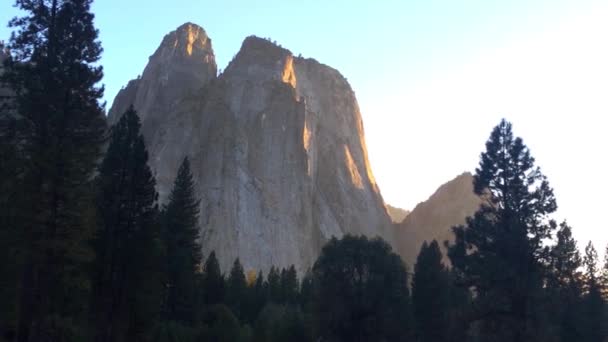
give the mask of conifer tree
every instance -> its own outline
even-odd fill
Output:
[[[419,340],[423,342],[438,342],[447,340],[448,325],[448,283],[447,272],[442,262],[442,256],[437,241],[433,240],[430,245],[424,242],[416,261],[412,284],[412,302],[415,321]]]
[[[585,254],[583,261],[585,272],[585,294],[583,298],[582,320],[583,324],[582,333],[583,337],[581,341],[586,342],[599,341],[603,341],[606,336],[606,328],[604,325],[605,303],[602,297],[598,274],[598,256],[591,240],[585,248]]]
[[[270,269],[267,280],[268,284],[268,295],[269,301],[277,304],[281,303],[282,298],[281,297],[281,292],[280,273],[276,267],[272,266]]]
[[[83,335],[89,282],[84,267],[94,256],[88,242],[94,229],[92,217],[93,199],[92,181],[106,129],[102,105],[103,88],[97,85],[102,79],[102,68],[96,65],[102,52],[90,9],[91,0],[16,0],[15,4],[23,16],[9,21],[14,30],[8,46],[11,52],[2,80],[14,93],[14,104],[17,122],[16,132],[23,157],[20,192],[24,201],[18,224],[23,230],[18,247],[23,262],[19,270],[20,275],[18,305],[18,341],[49,340],[71,340]]]
[[[226,288],[226,303],[228,306],[237,317],[242,319],[247,298],[247,284],[243,268],[238,257],[234,262],[227,281]]]
[[[163,207],[162,216],[162,234],[165,247],[167,264],[166,273],[166,299],[163,305],[163,315],[165,320],[174,321],[187,324],[193,324],[196,316],[197,304],[195,300],[196,294],[196,278],[201,266],[202,252],[199,234],[198,222],[199,202],[195,196],[194,182],[191,174],[189,161],[185,157],[178,171],[173,188],[168,199],[168,203]]]
[[[561,223],[556,235],[558,240],[555,245],[551,247],[550,254],[550,271],[547,283],[547,288],[550,304],[544,309],[554,316],[554,325],[558,331],[559,339],[564,342],[581,340],[582,334],[580,306],[582,291],[581,276],[579,270],[582,264],[576,242],[572,236],[571,227],[565,222]]]
[[[249,324],[253,324],[266,303],[267,299],[266,282],[265,283],[263,272],[259,271],[256,277],[254,282],[250,284],[247,290],[247,302],[244,309],[244,316],[243,320]]]
[[[147,164],[148,156],[140,129],[139,118],[131,106],[112,129],[108,150],[99,170],[97,203],[99,216],[99,229],[95,243],[98,257],[95,266],[93,309],[93,317],[96,328],[95,340],[101,342],[142,340],[151,330],[160,308],[162,293],[161,283],[160,234],[158,224],[157,196],[153,175]]]
[[[223,276],[217,259],[214,251],[212,251],[208,257],[203,270],[202,282],[203,304],[209,307],[216,304],[223,303],[225,290],[225,281]]]
[[[521,139],[513,136],[511,124],[503,120],[493,130],[487,143],[474,177],[474,192],[485,200],[479,211],[464,226],[454,228],[455,244],[450,247],[449,256],[462,284],[472,287],[476,295],[474,320],[482,322],[484,338],[518,342],[535,338],[536,329],[528,323],[532,320],[533,300],[542,289],[543,265],[540,261],[546,257],[543,241],[549,238],[556,225],[547,216],[556,210],[556,202],[551,188],[546,178],[534,164],[534,159]]]
[[[299,287],[299,283],[297,277],[297,273],[293,264],[287,269],[283,269],[281,273],[281,277],[280,281],[282,302],[288,304],[296,304],[298,300]]]

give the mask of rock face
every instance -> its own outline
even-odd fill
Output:
[[[391,206],[392,205],[387,204],[386,206],[388,214],[391,219],[393,223],[400,223],[408,216],[410,212],[411,211],[400,208]]]
[[[396,243],[398,252],[411,270],[414,265],[421,246],[424,241],[431,242],[434,238],[441,245],[444,256],[444,261],[448,261],[443,241],[454,241],[451,227],[464,224],[467,217],[473,215],[479,208],[482,200],[473,193],[473,176],[469,173],[464,173],[440,187],[428,200],[417,205],[402,223],[396,225]]]
[[[304,271],[312,265],[326,240],[348,233],[382,237],[393,242],[393,229],[368,162],[362,122],[355,95],[347,82],[337,71],[314,60],[294,57],[291,52],[263,39],[252,37],[245,39],[239,52],[221,75],[217,77],[211,42],[203,29],[193,24],[185,24],[166,36],[140,78],[130,82],[117,96],[108,116],[112,124],[132,103],[141,118],[144,136],[149,150],[151,167],[155,173],[161,202],[166,199],[180,162],[187,155],[190,159],[201,202],[200,222],[204,255],[215,249],[223,269],[227,270],[235,258],[239,257],[245,268],[266,271],[272,265],[283,267],[294,264],[299,271]]]

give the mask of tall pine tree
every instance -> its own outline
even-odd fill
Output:
[[[585,282],[585,293],[583,298],[582,311],[582,319],[583,325],[582,330],[583,334],[582,342],[603,341],[606,336],[606,327],[604,327],[604,313],[606,304],[602,298],[599,275],[598,262],[598,256],[591,240],[585,248],[585,254],[583,261],[585,272],[584,278]]]
[[[239,319],[243,319],[245,310],[245,306],[247,302],[248,289],[244,271],[239,259],[237,258],[234,262],[226,284],[226,304]]]
[[[412,284],[412,301],[417,333],[421,342],[436,342],[445,341],[448,336],[448,296],[449,292],[447,271],[442,262],[442,256],[437,241],[433,240],[429,246],[425,241],[416,260]]]
[[[551,247],[550,254],[550,269],[546,289],[548,291],[549,305],[545,308],[554,318],[554,322],[559,340],[564,342],[581,340],[582,336],[581,315],[580,311],[582,291],[581,275],[579,269],[581,266],[581,257],[576,242],[572,236],[571,228],[566,222],[562,222],[557,233],[557,241],[555,245]]]
[[[223,303],[225,292],[225,281],[220,268],[215,252],[213,250],[207,258],[204,266],[202,278],[202,304],[206,306],[211,306],[216,304]]]
[[[131,106],[112,129],[111,138],[107,153],[99,170],[97,203],[99,215],[99,229],[95,243],[98,258],[95,266],[93,308],[93,316],[96,329],[95,340],[101,342],[142,340],[156,321],[161,302],[160,243],[158,223],[157,196],[153,175],[147,164],[148,156],[140,129],[139,118]]]
[[[162,233],[166,251],[167,266],[166,271],[166,298],[163,304],[163,315],[165,320],[174,321],[186,324],[193,324],[196,317],[197,303],[193,300],[196,296],[197,286],[197,275],[201,267],[202,252],[198,225],[199,201],[196,197],[193,178],[190,169],[190,163],[185,157],[178,171],[173,188],[169,196],[168,202],[164,207],[162,213]]]
[[[555,225],[549,221],[548,215],[556,210],[556,201],[546,178],[534,164],[534,159],[521,139],[513,136],[511,124],[503,120],[492,131],[474,178],[474,190],[485,202],[474,216],[468,219],[465,227],[454,227],[455,243],[448,252],[453,265],[464,284],[473,288],[476,296],[476,312],[471,319],[481,322],[483,335],[487,338],[518,342],[532,339],[538,331],[531,326],[533,303],[542,286],[543,264],[539,261],[545,257],[543,241],[550,237]]]
[[[97,85],[102,79],[102,68],[96,65],[102,52],[90,10],[91,0],[16,0],[14,5],[22,11],[24,16],[11,20],[9,26],[15,29],[8,44],[11,54],[2,80],[14,91],[14,101],[17,121],[16,132],[20,151],[23,155],[23,173],[19,176],[23,186],[19,190],[25,200],[18,224],[23,230],[18,248],[23,261],[20,273],[18,308],[18,341],[47,340],[72,340],[82,335],[89,285],[84,266],[94,257],[88,242],[94,229],[92,222],[93,202],[92,180],[106,129],[103,111],[100,101],[104,88]]]

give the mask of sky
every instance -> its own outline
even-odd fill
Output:
[[[428,0],[422,1],[400,0],[339,0],[275,1],[229,0],[217,1],[195,0],[105,0],[95,2],[93,8],[104,51],[101,62],[104,67],[107,109],[120,88],[140,73],[165,34],[187,21],[201,25],[211,37],[219,68],[223,69],[237,52],[244,38],[250,35],[268,37],[297,54],[316,59],[339,70],[348,80],[355,92],[362,112],[370,161],[385,201],[395,206],[410,209],[427,198],[441,185],[464,171],[474,171],[491,130],[503,117],[512,122],[515,134],[522,137],[555,191],[559,208],[554,218],[568,220],[581,247],[591,239],[601,252],[608,242],[608,224],[603,211],[608,203],[608,133],[608,0]],[[0,23],[5,23],[17,13],[8,0],[1,0]],[[0,29],[0,39],[8,39],[11,30],[2,25]]]

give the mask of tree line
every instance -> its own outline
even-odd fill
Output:
[[[102,50],[90,8],[92,0],[16,0],[24,15],[9,22],[14,31],[8,44],[11,54],[1,70],[1,86],[11,90],[11,98],[0,102],[0,320],[0,339],[7,341],[419,341],[605,341],[608,337],[608,259],[602,265],[591,242],[581,256],[567,222],[557,223],[550,218],[557,206],[553,191],[522,139],[513,135],[511,124],[503,120],[492,130],[474,177],[474,190],[485,202],[464,225],[453,228],[454,242],[425,241],[411,272],[383,239],[347,235],[329,240],[311,269],[299,276],[293,266],[282,270],[271,266],[269,274],[246,272],[238,258],[228,272],[223,274],[214,251],[203,260],[198,224],[199,204],[188,158],[182,161],[167,202],[160,206],[137,113],[130,107],[113,127],[107,128],[101,101],[103,68],[98,64]],[[444,264],[440,244],[444,243],[450,264]]]

